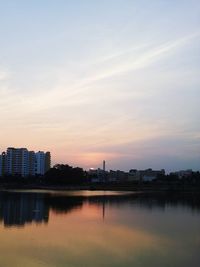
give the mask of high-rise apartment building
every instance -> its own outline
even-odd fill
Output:
[[[35,176],[36,172],[36,159],[35,152],[33,151],[29,151],[29,175],[31,176]]]
[[[50,152],[46,152],[45,155],[45,174],[51,167],[51,156]]]
[[[29,151],[25,148],[17,148],[9,147],[5,153],[4,151],[0,157],[0,176],[8,175],[15,176],[23,176],[21,177],[40,175],[44,175],[46,171],[50,170],[51,159],[50,152],[46,152],[40,151],[36,153],[33,151]]]
[[[25,148],[15,148],[11,147],[7,149],[6,158],[6,174],[11,175],[19,175],[23,177],[28,176],[29,174],[29,154],[27,149]]]
[[[4,151],[0,156],[0,177],[3,176],[4,176],[5,172],[6,157],[6,153]]]
[[[45,153],[42,151],[38,151],[40,152],[35,153],[36,157],[36,174],[39,175],[43,175],[45,172]]]

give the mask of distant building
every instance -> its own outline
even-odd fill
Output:
[[[23,176],[21,177],[40,175],[44,175],[44,173],[50,169],[51,161],[51,159],[50,152],[46,152],[40,151],[36,153],[33,151],[29,151],[25,148],[19,148],[9,147],[5,153],[4,151],[0,157],[0,176],[8,175],[11,176]]]
[[[193,172],[192,169],[187,169],[189,170],[181,170],[176,172],[170,173],[177,176],[178,176],[179,179],[185,178],[191,176],[192,172]]]
[[[108,174],[108,181],[111,182],[117,182],[117,178],[116,171],[112,170],[110,170]]]
[[[92,183],[103,183],[107,181],[107,172],[103,169],[99,169],[101,168],[95,169],[91,168],[90,170],[89,168],[88,174],[89,178]]]
[[[108,181],[111,182],[124,182],[128,181],[128,173],[120,170],[115,171],[111,170],[110,171],[108,174]]]
[[[92,183],[104,183],[102,182],[111,183],[117,183],[138,182],[150,182],[156,179],[165,175],[165,171],[164,169],[158,170],[153,170],[149,168],[150,169],[142,170],[132,169],[128,172],[123,171],[119,170],[114,170],[106,171],[105,168],[105,161],[103,161],[103,169],[97,168],[99,169],[93,169],[93,168],[88,171],[88,175],[89,179]]]
[[[152,181],[160,176],[165,174],[165,171],[163,170],[151,170],[153,169],[141,170],[132,169],[128,172],[121,171],[119,170],[115,171],[111,170],[110,171],[108,174],[108,181],[111,182],[127,182],[140,181],[144,181],[144,182],[148,181]]]
[[[147,169],[145,170],[141,170],[139,171],[140,179],[140,180],[145,182],[150,181],[152,181],[156,179],[160,176],[165,175],[165,171],[164,169],[160,170],[157,170]]]
[[[139,171],[135,169],[131,169],[128,174],[128,181],[132,182],[133,181],[139,181],[140,179],[140,171]]]

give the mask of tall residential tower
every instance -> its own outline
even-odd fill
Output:
[[[43,175],[50,169],[51,161],[51,157],[50,152],[46,152],[40,151],[36,153],[33,151],[29,151],[25,148],[19,148],[9,147],[5,153],[4,151],[0,157],[0,176],[8,175],[11,176],[20,176],[24,177],[28,176]]]

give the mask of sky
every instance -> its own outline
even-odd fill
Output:
[[[51,151],[52,164],[61,163],[83,167],[84,169],[102,167],[102,161],[106,159],[106,169],[128,170],[132,168],[141,169],[151,168],[169,171],[184,169],[200,170],[200,0],[194,0],[103,0],[99,1],[95,0],[0,0],[0,153],[10,147],[26,147],[30,150],[37,150]]]

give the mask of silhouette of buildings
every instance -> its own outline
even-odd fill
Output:
[[[50,169],[51,163],[51,157],[50,152],[46,152],[46,153],[42,151],[36,152],[32,151],[28,151],[27,148],[19,148],[9,147],[5,153],[4,151],[0,157],[0,176],[8,175],[11,176],[19,176],[24,177],[29,176],[42,175]]]
[[[157,170],[147,169],[145,170],[141,170],[139,171],[139,175],[138,175],[140,180],[145,182],[152,181],[156,179],[160,176],[165,175],[165,171],[164,169],[160,170]]]
[[[101,183],[105,181],[106,172],[102,169],[98,168],[99,169],[89,169],[88,174],[91,182],[96,183]]]
[[[170,173],[173,175],[179,176],[178,177],[179,179],[186,178],[191,176],[193,171],[191,170],[193,169],[190,169],[186,170],[182,170]]]
[[[144,181],[142,182],[152,181],[156,179],[160,176],[165,175],[165,171],[164,169],[160,170],[151,170],[153,169],[140,170],[132,169],[128,172],[123,171],[119,170],[114,170],[106,171],[105,168],[104,161],[103,164],[103,169],[97,168],[99,169],[89,169],[88,174],[92,183],[100,183],[105,182],[116,183],[120,183],[138,181]]]

